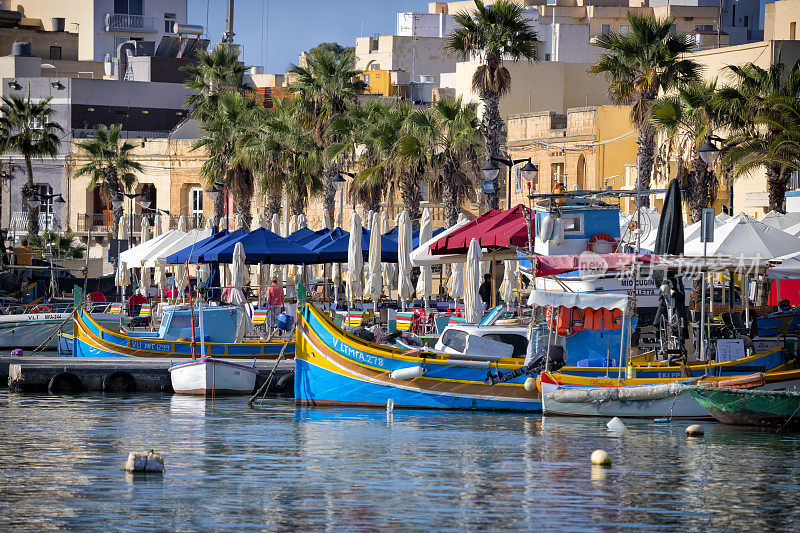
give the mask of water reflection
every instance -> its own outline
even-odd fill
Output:
[[[705,439],[686,439],[683,424],[626,423],[629,430],[616,435],[607,432],[604,420],[556,418],[516,414],[394,410],[294,408],[290,399],[269,399],[255,408],[247,408],[245,399],[147,395],[20,396],[0,392],[0,505],[15,512],[0,515],[2,530],[54,527],[172,529],[246,528],[361,529],[516,529],[536,527],[562,530],[627,529],[797,529],[800,518],[793,502],[800,478],[800,441],[796,435],[707,424]],[[131,476],[119,471],[129,451],[154,449],[166,456],[165,476]],[[599,469],[588,462],[592,450],[606,449],[615,460],[611,469]]]

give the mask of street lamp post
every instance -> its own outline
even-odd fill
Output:
[[[53,270],[52,254],[52,240],[48,237],[50,217],[48,213],[45,213],[45,240],[47,241],[48,255],[50,274],[50,289],[51,297],[55,297],[55,282]],[[54,200],[55,203],[62,204],[66,203],[61,194],[47,194],[35,191],[32,197],[28,199],[28,204],[34,207],[39,207],[42,201]]]
[[[143,192],[141,193],[124,193],[124,196],[129,199],[129,211],[130,229],[129,242],[132,243],[133,239],[134,218],[133,214],[135,201],[136,198],[141,198],[138,203],[142,207],[145,209],[149,208],[151,204],[150,198]]]
[[[512,172],[512,168],[520,163],[526,163],[521,169],[523,177],[529,182],[534,179],[538,174],[538,167],[532,164],[531,158],[525,158],[515,159],[492,156],[487,164],[482,169],[486,181],[493,181],[499,172],[499,168],[493,163],[501,163],[507,167],[507,208],[511,208],[512,196],[511,190]]]
[[[339,195],[340,215],[343,223],[344,198],[343,197],[346,181],[342,174],[355,178],[355,174],[344,171],[338,171],[331,180],[335,187]],[[334,309],[335,309],[338,303],[338,286],[334,283],[333,289]],[[336,267],[339,272],[339,276],[341,279],[341,264],[337,264]],[[334,228],[336,224],[335,215],[334,217]],[[353,210],[355,211],[355,205]]]

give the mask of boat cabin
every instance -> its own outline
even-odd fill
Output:
[[[544,202],[536,206],[536,232],[534,250],[536,254],[547,255],[580,254],[587,251],[602,254],[615,252],[620,238],[619,207],[601,203],[586,203],[573,200],[568,203],[558,204],[554,202]]]
[[[172,341],[192,338],[192,313],[194,319],[195,339],[200,340],[200,327],[198,309],[194,309],[193,314],[189,307],[171,306],[164,309],[164,313],[159,328],[157,332],[129,332],[130,336]],[[239,315],[245,312],[239,307],[210,306],[203,308],[203,325],[205,342],[220,343],[234,343],[241,336],[237,335],[240,321]]]

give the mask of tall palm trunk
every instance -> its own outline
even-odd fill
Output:
[[[234,201],[234,213],[241,216],[245,228],[250,228],[252,220],[251,205],[254,188],[252,175],[249,170],[239,165],[233,168],[232,179],[232,194]]]
[[[681,186],[683,190],[690,209],[692,222],[698,222],[701,218],[702,210],[712,205],[716,197],[715,177],[707,165],[698,154],[695,154],[690,163],[690,166],[685,180],[680,180]],[[679,168],[679,176],[681,172]]]
[[[401,176],[399,187],[402,201],[407,212],[411,220],[416,220],[421,217],[420,206],[420,189],[418,176],[422,174],[419,164],[413,166],[410,170]]]
[[[767,166],[767,184],[769,200],[769,206],[770,210],[774,210],[785,214],[785,196],[790,176],[788,172],[782,172],[781,166],[773,165]]]
[[[499,111],[500,96],[498,92],[494,91],[485,91],[482,97],[484,108],[482,119],[482,124],[485,141],[486,160],[499,156],[500,147],[504,123]],[[487,196],[487,207],[490,209],[498,209],[500,200],[499,177],[493,180],[494,188],[495,192]]]
[[[326,218],[324,222],[325,227],[330,228],[334,228],[336,195],[337,191],[336,187],[332,181],[333,177],[336,173],[334,167],[330,163],[325,166],[324,171],[323,200],[323,207]]]
[[[442,199],[445,209],[445,217],[448,228],[452,226],[458,221],[459,208],[457,200],[455,177],[456,171],[456,166],[453,162],[449,161],[442,166],[443,179],[442,184]]]
[[[271,221],[274,214],[278,214],[280,216],[282,209],[282,199],[283,193],[281,187],[269,188],[267,196],[266,210],[267,220]]]
[[[216,225],[219,225],[220,220],[224,217],[225,208],[226,192],[223,190],[219,191],[214,201],[213,213],[213,217],[216,222]]]
[[[645,123],[641,123],[638,129],[638,151],[637,155],[638,167],[638,187],[642,190],[650,190],[651,176],[654,161],[655,151],[655,131]],[[637,197],[637,207],[650,207],[650,199],[649,195],[642,195]]]
[[[39,206],[34,206],[28,201],[27,210],[27,231],[29,239],[38,235],[40,229],[39,224]],[[25,156],[25,162],[27,182],[27,186],[30,191],[33,191],[34,186],[32,165],[30,157]]]

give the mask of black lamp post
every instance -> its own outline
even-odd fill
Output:
[[[702,160],[709,165],[715,162],[719,154],[719,150],[713,142],[724,142],[724,139],[711,135],[707,135],[703,144],[698,148],[698,152]]]
[[[211,187],[204,192],[215,205],[216,200],[220,193],[224,193],[224,184],[220,182],[215,182]],[[224,203],[224,213],[226,221],[226,227],[227,229],[228,215],[228,203],[226,200]],[[213,230],[214,233],[218,233],[219,221],[217,220]]]
[[[523,162],[527,163],[521,169],[523,178],[529,183],[538,176],[538,167],[531,162],[531,158],[510,159],[494,156],[481,168],[484,178],[481,182],[481,191],[488,195],[497,192],[495,189],[494,181],[499,173],[499,166],[495,163],[501,163],[507,167],[507,208],[511,208],[511,171],[514,166]]]
[[[49,231],[50,213],[46,213],[45,220],[45,237],[47,244],[51,283],[50,282],[51,297],[55,296],[55,283],[52,260],[53,256],[52,249],[52,239],[49,238],[48,233]],[[52,200],[58,204],[64,204],[66,203],[61,194],[47,194],[36,191],[32,195],[28,200],[28,204],[33,207],[39,207],[42,202],[46,202]]]

